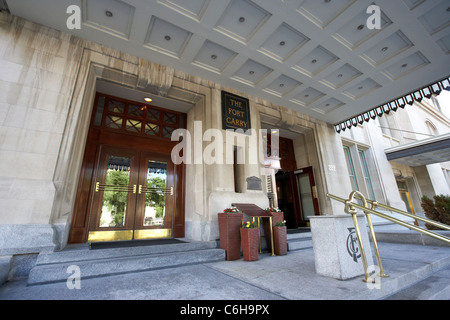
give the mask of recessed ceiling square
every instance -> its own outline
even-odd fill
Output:
[[[310,77],[313,77],[322,71],[335,62],[340,59],[337,56],[320,46],[319,46],[313,50],[292,67],[293,69],[298,71]]]
[[[233,39],[242,43],[246,44],[271,15],[270,13],[248,0],[233,0],[223,14],[215,28],[216,31],[220,32]]]
[[[254,61],[249,58],[239,69],[232,77],[232,79],[236,80],[251,86],[255,85],[263,79],[274,70],[268,67]]]
[[[335,110],[345,105],[344,103],[334,98],[331,98],[311,109],[322,114],[325,114]]]
[[[344,91],[343,93],[352,99],[357,99],[375,90],[382,87],[380,84],[373,80],[369,78],[367,78]]]
[[[261,47],[259,51],[280,62],[284,61],[288,58],[303,45],[310,39],[284,22],[264,43]]]
[[[237,53],[226,48],[213,42],[206,40],[203,45],[198,52],[196,57],[193,62],[193,64],[200,67],[217,73],[221,73],[225,69],[228,64],[237,54]]]
[[[281,75],[267,87],[263,90],[271,94],[281,97],[285,95],[298,86],[302,84],[302,83],[296,80],[284,75]]]
[[[210,0],[188,0],[190,1],[182,0],[159,0],[160,3],[165,5],[170,8],[180,13],[197,21],[200,21],[210,2]]]
[[[189,32],[172,24],[158,18],[152,16],[149,29],[144,46],[148,48],[174,57],[179,58],[181,55],[192,34]]]
[[[322,80],[320,82],[334,89],[337,89],[348,83],[353,80],[362,75],[362,73],[355,68],[348,64],[346,64],[336,70]]]
[[[413,43],[399,30],[387,38],[381,41],[366,51],[364,53],[361,57],[365,60],[370,64],[375,67],[387,61],[396,56],[402,52],[412,47],[413,47]]]
[[[392,20],[387,17],[385,13],[381,10],[380,25],[380,29],[369,29],[367,25],[367,21],[370,16],[366,13],[366,8],[357,15],[351,19],[333,35],[336,40],[351,50],[353,50],[363,43],[372,38],[386,27],[391,24],[392,24]]]
[[[304,0],[296,10],[312,22],[321,28],[324,28],[344,11],[357,0],[333,0],[329,1],[319,0]]]
[[[407,57],[384,69],[382,73],[387,77],[392,80],[396,80],[430,63],[430,61],[419,51]]]
[[[418,18],[425,28],[430,35],[432,35],[444,29],[450,25],[450,20],[449,16],[450,14],[449,10],[450,6],[450,2],[448,0],[444,0],[439,2],[439,4],[435,6]],[[433,0],[433,4],[438,2],[434,1]]]
[[[289,101],[291,101],[300,105],[304,107],[306,107],[324,96],[325,96],[325,94],[311,87],[309,87],[296,95]]]
[[[135,11],[135,7],[118,0],[82,0],[82,6],[83,24],[126,40],[129,40],[130,33]]]

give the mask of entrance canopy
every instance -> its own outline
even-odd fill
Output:
[[[448,0],[395,1],[381,0],[374,5],[373,0],[299,0],[295,1],[275,0],[100,0],[78,1],[43,0],[38,1],[20,0],[2,0],[0,6],[15,15],[70,34],[170,67],[167,72],[181,71],[297,111],[333,125],[361,120],[358,116],[413,92],[448,78],[450,71],[450,26]]]
[[[444,162],[450,161],[450,133],[445,134],[426,139],[403,145],[386,149],[385,152],[388,160],[391,160],[405,164],[412,167]]]

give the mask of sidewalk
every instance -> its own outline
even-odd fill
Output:
[[[81,289],[68,289],[66,282],[33,286],[27,286],[26,279],[9,282],[0,287],[0,300],[119,300],[271,300],[375,300],[394,294],[398,287],[408,286],[432,276],[433,283],[442,288],[439,299],[450,300],[450,293],[446,288],[450,288],[450,248],[425,246],[405,244],[379,243],[380,252],[384,269],[389,278],[381,279],[381,289],[369,289],[362,276],[346,281],[342,281],[317,275],[315,271],[313,249],[308,249],[290,252],[285,256],[277,256],[273,257],[268,254],[260,254],[259,261],[247,262],[242,260],[217,262],[193,265],[90,279],[83,279],[81,273]],[[420,300],[420,295],[427,292],[418,292],[415,297]],[[397,295],[397,299],[402,299],[402,295]],[[411,295],[410,299],[416,299]]]

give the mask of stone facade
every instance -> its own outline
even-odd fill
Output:
[[[332,125],[260,99],[152,62],[124,53],[0,12],[0,156],[4,170],[0,174],[0,254],[20,254],[63,249],[67,243],[90,118],[98,80],[105,80],[119,85],[142,90],[170,99],[175,99],[193,105],[188,114],[187,129],[202,139],[204,131],[213,128],[221,130],[221,91],[224,90],[249,99],[252,128],[258,131],[263,125],[282,129],[294,135],[293,141],[298,168],[312,166],[315,170],[319,203],[322,215],[343,214],[343,205],[326,197],[327,192],[346,197],[352,190],[342,145],[362,145],[369,150],[370,171],[377,200],[398,207],[405,207],[398,191],[393,170],[416,177],[417,195],[448,191],[448,184],[442,184],[439,171],[431,168],[404,169],[387,161],[384,152],[386,141],[375,137],[381,132],[375,121],[340,135],[336,134]],[[268,207],[266,171],[262,163],[244,163],[241,174],[243,181],[249,177],[261,178],[263,190],[247,190],[245,182],[239,193],[235,191],[231,164],[194,163],[186,165],[185,235],[189,239],[207,241],[218,239],[217,213],[234,203],[254,203],[263,208]],[[261,154],[262,144],[252,144],[247,151],[249,155]],[[439,131],[446,131],[450,126],[448,120],[442,116]],[[204,139],[196,144],[201,153],[209,145]],[[412,119],[415,111],[407,111],[408,116]],[[427,173],[432,185],[427,184]],[[413,204],[417,208],[417,198]]]

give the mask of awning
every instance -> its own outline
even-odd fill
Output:
[[[354,126],[355,127],[359,124],[361,125],[365,122],[367,122],[371,119],[375,120],[376,117],[381,117],[385,114],[389,114],[391,111],[396,112],[399,108],[404,109],[408,103],[411,107],[415,101],[421,102],[424,97],[429,99],[434,94],[439,95],[444,90],[450,91],[450,76],[444,79],[431,84],[407,94],[408,95],[403,96],[381,105],[371,110],[365,112],[347,120],[337,124],[335,124],[335,129],[337,133],[350,129]]]
[[[393,161],[405,164],[409,166],[414,167],[425,165],[450,161],[450,133],[445,134],[403,145],[385,149],[386,156],[389,161]]]

